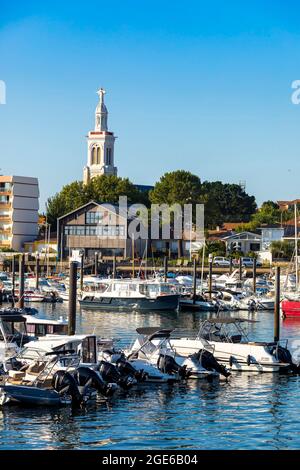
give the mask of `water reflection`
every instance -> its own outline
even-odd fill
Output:
[[[42,408],[22,409],[15,407],[6,407],[0,410],[0,448],[92,449],[96,448],[113,449],[191,449],[195,448],[212,449],[271,449],[300,448],[300,421],[298,410],[300,395],[300,378],[288,375],[249,373],[234,373],[228,382],[210,382],[190,380],[185,383],[158,386],[149,384],[121,393],[108,402],[101,400],[86,409],[73,411],[68,408],[55,410]],[[193,312],[148,312],[144,313],[130,312],[118,312],[114,313],[83,310],[77,313],[77,332],[95,333],[104,336],[120,338],[120,346],[128,345],[135,337],[135,329],[142,326],[172,327],[189,330],[198,330],[200,321],[211,316],[211,313]],[[273,315],[269,312],[240,312],[237,316],[258,321],[248,325],[250,338],[260,340],[273,340]],[[282,337],[289,338],[290,342],[300,340],[300,322],[284,321],[281,325]],[[67,315],[67,305],[44,305],[40,316],[55,318]]]

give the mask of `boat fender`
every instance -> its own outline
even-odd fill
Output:
[[[248,355],[247,358],[247,365],[250,366],[252,361],[252,359],[250,355]]]
[[[234,358],[235,357],[231,356],[230,355],[229,362],[230,367],[232,367],[233,366]]]

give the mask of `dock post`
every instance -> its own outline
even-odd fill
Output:
[[[69,288],[69,298],[68,321],[68,335],[74,335],[76,330],[76,314],[77,292],[77,263],[73,261],[70,264]]]
[[[209,290],[209,299],[213,298],[212,297],[212,259],[210,259],[209,262],[209,280],[208,284]]]
[[[94,271],[94,275],[97,276],[98,274],[98,252],[95,252],[95,259],[94,264],[95,262]]]
[[[36,253],[36,266],[35,271],[36,279],[35,286],[36,284],[36,289],[40,288],[39,287],[39,255],[40,254]]]
[[[168,281],[167,280],[168,266],[168,258],[166,255],[164,258],[164,282]]]
[[[229,273],[231,276],[233,269],[233,259],[234,258],[230,257],[230,262]]]
[[[242,259],[240,256],[239,261],[239,281],[242,281]]]
[[[114,254],[113,261],[113,269],[112,271],[113,279],[117,278],[116,277],[116,257]]]
[[[14,306],[15,302],[15,255],[13,255],[12,260],[12,306]]]
[[[84,269],[84,253],[82,253],[80,259],[80,290],[83,291],[83,285]]]
[[[25,265],[25,261],[24,254],[21,254],[19,257],[19,294],[18,307],[20,308],[24,308],[24,277]]]
[[[255,295],[256,293],[256,266],[257,268],[256,258],[254,258],[253,261],[253,291]]]
[[[280,267],[278,266],[276,267],[275,280],[275,299],[274,320],[274,342],[275,342],[279,341],[280,337]]]
[[[194,258],[193,263],[193,304],[195,304],[196,298],[196,281],[197,283],[196,277],[196,273],[197,269],[196,258]]]

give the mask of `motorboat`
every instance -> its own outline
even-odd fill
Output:
[[[99,291],[90,292],[85,290],[79,300],[81,306],[87,308],[92,308],[110,310],[116,310],[120,309],[131,310],[174,310],[178,308],[180,295],[172,285],[158,280],[122,279],[104,279],[99,286]]]
[[[7,374],[0,386],[0,405],[5,405],[10,403],[22,405],[47,406],[52,406],[71,405],[76,407],[80,406],[95,398],[98,390],[105,396],[110,396],[112,391],[115,389],[114,384],[106,384],[101,377],[101,376],[88,368],[78,367],[78,357],[74,356],[72,352],[64,351],[62,354],[53,352],[42,357],[32,363],[20,362],[21,356],[13,362],[9,361],[8,366]],[[62,368],[61,363],[68,362],[68,366]],[[15,368],[11,368],[13,363]],[[15,367],[18,363],[19,367]]]
[[[36,338],[46,336],[47,334],[64,335],[68,335],[68,321],[61,317],[57,320],[51,319],[43,319],[32,315],[24,314],[23,316],[26,321],[26,328],[28,336],[32,336]]]
[[[24,345],[32,339],[27,332],[26,323],[26,319],[23,314],[24,310],[22,309],[1,309],[0,312],[0,365],[8,357],[15,355]]]
[[[179,355],[188,356],[202,349],[207,341],[213,348],[213,353],[216,360],[221,364],[235,371],[276,372],[286,371],[290,369],[294,370],[298,367],[293,363],[291,355],[287,347],[287,341],[265,342],[255,342],[249,341],[248,337],[243,325],[255,322],[254,320],[239,318],[213,318],[208,319],[201,323],[199,330],[195,337],[175,337],[175,334],[169,341]]]
[[[228,376],[226,369],[218,364],[211,354],[209,350],[205,348],[205,345],[198,349],[195,354],[193,353],[187,356],[180,355],[170,342],[170,337],[173,329],[160,329],[153,327],[137,328],[138,337],[126,354],[127,359],[134,360],[146,361],[151,364],[156,366],[162,373],[172,375],[174,379],[184,378],[205,379],[219,378],[220,374]],[[208,356],[210,356],[211,362],[208,361]],[[206,362],[204,367],[204,356]]]
[[[180,309],[185,310],[209,311],[218,311],[218,305],[214,302],[205,298],[203,295],[196,294],[194,298],[193,294],[188,294],[190,295],[184,295],[180,297],[179,303]]]

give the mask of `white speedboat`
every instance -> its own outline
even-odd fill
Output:
[[[226,369],[219,366],[212,356],[210,364],[208,360],[209,351],[203,346],[196,351],[196,354],[192,353],[191,355],[185,356],[181,355],[172,345],[170,341],[170,336],[173,330],[171,329],[160,329],[153,327],[137,328],[138,337],[126,355],[128,359],[146,360],[157,367],[161,371],[167,374],[174,374],[182,378],[208,379],[215,378],[219,378],[221,372],[224,376],[228,376]],[[205,357],[206,365],[201,361]],[[206,356],[203,356],[204,351]]]
[[[287,347],[287,341],[283,347],[280,342],[250,342],[242,325],[246,322],[253,322],[253,320],[249,320],[238,318],[216,318],[204,321],[201,325],[198,333],[195,338],[189,337],[172,337],[170,340],[171,345],[175,348],[177,353],[184,356],[188,356],[198,351],[204,346],[206,341],[213,347],[213,354],[217,361],[232,370],[239,371],[272,372],[277,372],[287,370],[295,367],[292,363],[291,355]]]

